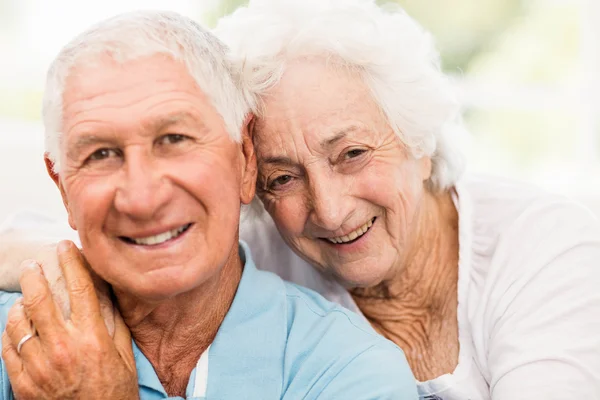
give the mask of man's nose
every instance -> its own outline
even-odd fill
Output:
[[[152,160],[150,156],[137,154],[131,156],[126,160],[124,172],[116,193],[114,204],[117,211],[126,214],[132,219],[145,220],[154,218],[167,205],[170,200],[171,194],[171,184],[158,162]]]
[[[312,206],[310,219],[313,224],[327,231],[334,231],[340,228],[345,220],[349,213],[350,199],[346,194],[343,183],[337,180],[322,176],[312,180],[309,186],[309,202]]]

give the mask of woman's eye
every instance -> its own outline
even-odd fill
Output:
[[[159,139],[159,143],[162,144],[176,144],[185,141],[187,138],[187,136],[179,134],[168,134],[163,136]]]
[[[88,159],[91,161],[98,161],[107,159],[113,157],[118,157],[119,155],[117,151],[113,149],[103,148],[98,150],[97,150],[90,155]]]
[[[345,159],[352,159],[358,157],[366,152],[368,150],[362,149],[352,149],[345,153],[344,156]]]
[[[280,186],[282,186],[290,182],[293,178],[291,175],[281,175],[271,181],[270,187],[273,188]]]

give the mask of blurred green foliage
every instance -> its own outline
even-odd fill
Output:
[[[211,10],[204,15],[203,21],[206,25],[210,27],[214,27],[219,19],[223,16],[228,15],[233,12],[237,8],[248,4],[248,0],[219,0]]]
[[[445,70],[454,72],[465,71],[468,67],[470,62],[480,54],[488,49],[491,43],[501,37],[506,29],[524,12],[523,0],[454,0],[450,1],[428,0],[380,0],[377,2],[385,7],[391,3],[400,5],[435,37],[438,48],[441,52],[442,64]]]
[[[377,0],[382,7],[401,6],[432,34],[441,53],[442,67],[447,73],[487,85],[518,87],[532,85],[561,88],[578,80],[578,62],[580,51],[580,10],[577,2],[537,0]],[[561,110],[532,111],[506,106],[485,109],[475,105],[465,112],[465,121],[480,149],[485,149],[486,156],[472,161],[481,166],[490,161],[502,166],[503,170],[514,168],[520,171],[550,160],[560,161],[575,157],[574,145],[567,132],[577,129],[577,119],[573,111]],[[39,119],[41,93],[28,90],[3,91],[0,100],[0,115],[23,119]],[[219,18],[232,12],[239,6],[247,4],[248,0],[221,0],[215,2],[212,8],[203,14],[203,24],[213,27]],[[6,27],[14,11],[10,6],[13,2],[0,0],[0,33]]]
[[[6,116],[17,119],[33,121],[41,119],[41,107],[43,94],[40,90],[12,89],[2,89],[0,97],[0,118]]]
[[[0,32],[6,32],[9,28],[13,26],[15,10],[15,5],[13,2],[6,0],[0,0]]]
[[[441,55],[442,65],[445,71],[451,74],[468,75],[497,79],[504,82],[522,83],[533,82],[551,82],[560,80],[570,72],[579,49],[578,11],[574,4],[560,3],[549,5],[547,0],[454,0],[450,1],[430,0],[378,0],[377,3],[384,7],[395,5],[402,7],[433,35]],[[213,27],[219,18],[230,13],[240,6],[247,4],[249,0],[221,0],[205,15],[204,22]]]

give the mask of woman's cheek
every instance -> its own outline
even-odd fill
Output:
[[[297,200],[292,198],[284,197],[284,198],[271,200],[269,207],[274,211],[269,211],[280,231],[285,232],[285,236],[295,236],[302,233],[304,226],[305,218],[303,218],[304,210],[303,205]]]

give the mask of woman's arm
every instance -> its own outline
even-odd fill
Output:
[[[25,260],[30,259],[34,259],[50,268],[54,268],[56,273],[58,273],[58,266],[54,259],[56,254],[55,245],[48,242],[44,243],[40,241],[28,240],[24,234],[11,230],[0,234],[0,290],[7,291],[20,291],[19,282],[19,278],[21,274],[21,263]],[[44,272],[52,276],[52,270]]]
[[[31,213],[22,213],[13,216],[0,226],[0,291],[20,291],[19,279],[23,269],[21,265],[24,260],[35,259],[40,265],[52,291],[54,299],[60,308],[65,318],[69,318],[70,312],[69,298],[58,262],[57,249],[57,244],[60,240],[67,239],[78,243],[76,232],[68,228],[68,225],[39,214]],[[95,279],[96,291],[105,323],[110,333],[114,333],[114,312],[110,294],[110,288],[105,282]]]
[[[68,224],[42,214],[34,212],[20,212],[10,216],[0,224],[0,290],[11,291],[20,291],[18,281],[21,274],[20,264],[26,259],[34,259],[42,265],[44,272],[50,283],[60,277],[60,271],[57,260],[56,251],[56,244],[61,240],[71,240],[78,243],[76,232],[69,228]]]

